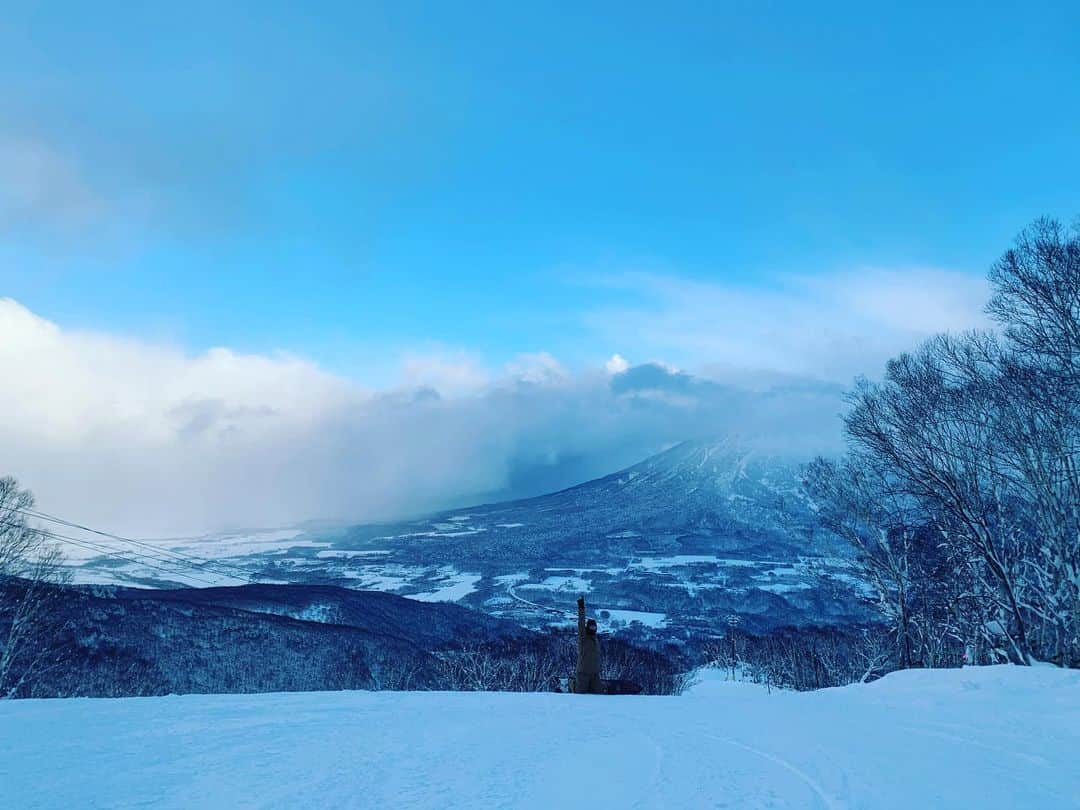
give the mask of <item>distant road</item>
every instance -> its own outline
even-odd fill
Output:
[[[567,612],[544,606],[538,604],[523,598],[516,594],[514,584],[507,584],[507,593],[514,599],[533,608],[547,613],[556,615],[562,618],[574,618],[574,614]]]

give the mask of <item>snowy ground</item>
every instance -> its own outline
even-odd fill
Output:
[[[471,693],[314,693],[0,702],[0,784],[9,807],[482,807],[589,808],[808,807],[846,808],[913,807],[1080,807],[1080,671],[997,668],[897,673],[875,684],[809,693],[768,693],[756,686],[720,682],[716,673],[683,698]]]

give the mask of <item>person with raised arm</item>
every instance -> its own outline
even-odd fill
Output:
[[[584,595],[577,599],[578,617],[578,656],[574,692],[581,694],[602,694],[603,690],[600,675],[601,670],[599,644],[597,634],[597,624],[594,618],[586,620]]]

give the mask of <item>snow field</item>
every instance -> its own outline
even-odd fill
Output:
[[[876,683],[808,693],[772,692],[744,683],[729,683],[713,670],[685,697],[612,697],[547,694],[358,692],[194,696],[100,700],[11,701],[0,703],[0,783],[12,807],[278,807],[531,808],[775,807],[779,808],[1080,807],[1080,671],[994,668],[895,673]]]
[[[433,591],[407,595],[412,599],[428,602],[455,602],[464,598],[476,590],[476,586],[482,578],[483,575],[459,572],[452,567],[445,567],[439,571],[442,576],[441,587]]]

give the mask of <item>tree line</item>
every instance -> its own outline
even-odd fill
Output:
[[[817,458],[806,469],[805,488],[817,505],[820,524],[852,545],[859,574],[873,589],[874,601],[889,629],[896,666],[907,667],[1045,660],[1069,667],[1080,666],[1080,223],[1069,229],[1050,219],[1040,219],[1023,231],[989,271],[992,296],[986,309],[997,329],[936,337],[888,362],[882,380],[857,379],[844,420],[847,451],[840,459]]]

